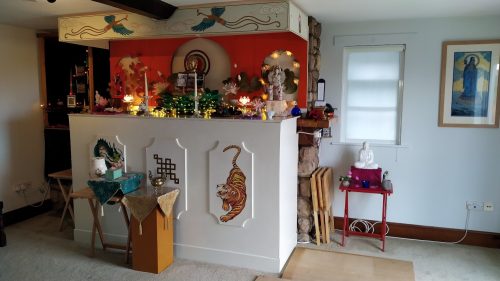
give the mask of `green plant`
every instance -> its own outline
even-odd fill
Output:
[[[351,179],[351,176],[340,176],[339,179],[339,181],[342,181],[340,182],[345,181],[349,181],[350,183]]]

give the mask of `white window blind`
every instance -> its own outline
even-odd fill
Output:
[[[384,46],[344,47],[343,89],[343,141],[348,142],[359,142],[366,140],[375,143],[381,143],[400,144],[400,132],[402,89],[404,62],[404,45],[388,45]]]

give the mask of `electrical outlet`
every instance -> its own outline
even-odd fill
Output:
[[[483,210],[489,212],[493,211],[494,209],[494,207],[493,202],[484,202],[483,205]]]
[[[466,204],[466,209],[469,210],[481,210],[480,205],[478,202],[471,201],[467,201]]]
[[[322,131],[322,137],[325,138],[332,138],[331,129],[331,127],[327,127],[329,128],[323,128]]]
[[[16,184],[13,186],[13,190],[17,193],[21,192],[22,188],[22,184]]]
[[[25,182],[19,183],[14,185],[14,191],[17,193],[23,192],[31,188],[32,183],[28,181],[29,182]]]

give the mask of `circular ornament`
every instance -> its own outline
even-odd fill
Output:
[[[193,72],[195,69],[197,73],[203,74],[207,75],[210,69],[210,61],[208,57],[203,51],[199,50],[192,50],[185,56],[184,61],[184,67],[187,73],[188,72]]]

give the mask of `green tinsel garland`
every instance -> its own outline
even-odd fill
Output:
[[[222,101],[222,97],[221,96],[217,90],[211,91],[209,89],[205,89],[205,93],[200,96],[199,101],[199,108],[200,112],[204,113],[206,110],[211,109],[216,109],[220,107]]]
[[[160,96],[157,101],[158,104],[156,108],[158,110],[162,110],[167,112],[171,112],[174,108],[178,114],[183,115],[188,115],[193,114],[194,110],[194,92],[192,93],[181,96],[175,96],[168,92],[162,92]],[[222,97],[217,90],[213,91],[207,88],[204,93],[199,95],[199,109],[202,114],[208,109],[216,109],[221,106]]]

